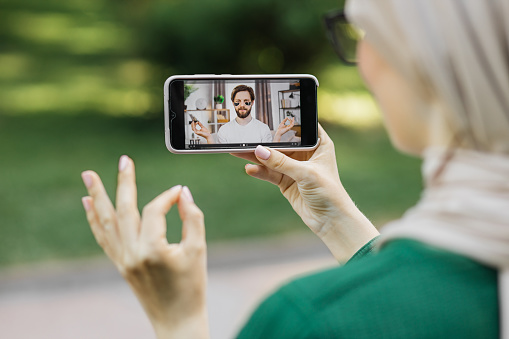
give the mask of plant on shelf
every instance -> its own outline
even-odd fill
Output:
[[[214,97],[214,101],[217,105],[218,103],[221,104],[224,102],[224,96],[222,95],[218,95]]]
[[[184,103],[192,93],[198,90],[199,89],[195,86],[191,84],[185,84],[184,87]],[[187,105],[184,105],[184,109],[187,109]]]
[[[222,109],[222,104],[224,101],[224,96],[222,95],[218,95],[214,97],[214,101],[216,105],[216,109]]]

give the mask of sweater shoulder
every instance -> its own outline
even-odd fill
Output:
[[[343,265],[295,280],[284,286],[264,302],[253,316],[264,314],[269,317],[278,318],[283,312],[289,319],[277,326],[269,326],[265,333],[280,333],[276,328],[288,327],[288,321],[294,322],[295,338],[331,337],[336,338],[391,338],[428,337],[496,338],[498,334],[498,310],[496,280],[496,271],[467,258],[411,240],[396,240],[386,245],[379,253],[362,257]],[[257,324],[267,324],[261,317]]]

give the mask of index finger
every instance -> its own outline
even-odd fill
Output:
[[[253,152],[243,153],[228,153],[231,155],[238,158],[242,159],[261,165],[261,162],[259,161],[258,160],[254,154],[254,150]],[[308,150],[298,151],[293,150],[289,151],[286,151],[282,149],[278,150],[284,154],[292,158],[294,158],[297,156],[293,156],[298,152],[305,152]]]
[[[135,179],[135,171],[133,161],[125,155],[120,158],[119,167],[116,204],[117,210],[117,216],[119,224],[119,232],[122,238],[132,243],[138,234],[139,228],[140,217],[137,204],[137,189]]]
[[[230,153],[232,156],[246,160],[247,160],[254,163],[260,164],[260,163],[254,154],[254,150],[253,152],[247,153]]]
[[[93,199],[95,209],[100,223],[103,228],[116,228],[116,215],[115,210],[112,203],[107,194],[103,184],[99,176],[93,171],[89,171],[82,172],[82,177],[89,194]]]

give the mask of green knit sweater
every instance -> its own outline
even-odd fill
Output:
[[[372,241],[359,250],[345,265],[296,280],[282,287],[259,306],[238,336],[239,339],[256,338],[293,338],[350,338],[354,339],[369,338],[430,338],[434,339],[447,338],[477,339],[482,338],[499,338],[497,288],[497,272],[470,259],[411,240],[402,239],[389,242],[377,253],[372,252]]]

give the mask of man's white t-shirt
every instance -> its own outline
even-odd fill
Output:
[[[247,125],[239,125],[235,119],[227,123],[220,128],[217,134],[218,143],[251,143],[272,142],[273,139],[269,127],[260,121],[253,118]]]

